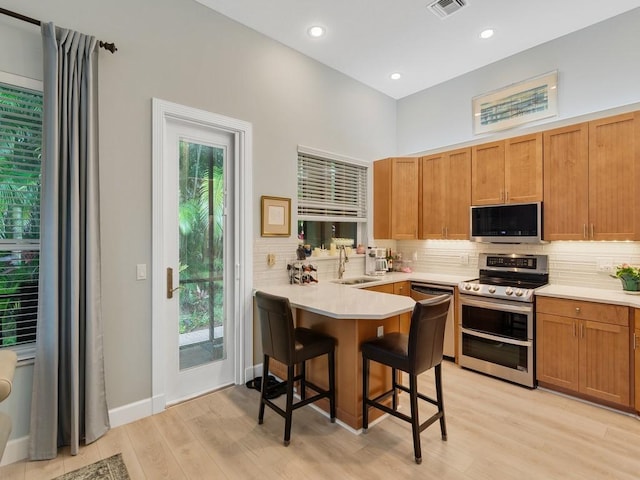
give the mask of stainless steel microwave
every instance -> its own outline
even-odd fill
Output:
[[[543,243],[542,227],[543,223],[542,218],[543,210],[541,201],[532,203],[508,204],[481,206],[472,206],[470,211],[471,233],[470,237],[472,241],[487,243]]]

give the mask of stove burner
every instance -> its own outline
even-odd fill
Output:
[[[523,302],[533,302],[534,289],[538,288],[548,283],[547,255],[528,255],[480,254],[479,259],[480,270],[478,279],[463,282],[459,283],[459,291],[463,294],[487,296],[499,299],[513,300]]]

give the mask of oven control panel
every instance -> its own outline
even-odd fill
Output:
[[[482,284],[477,281],[471,281],[461,282],[459,285],[459,292],[465,294],[480,295],[490,297],[507,299],[524,302],[533,302],[534,291],[533,289],[521,288],[509,286],[491,285]]]

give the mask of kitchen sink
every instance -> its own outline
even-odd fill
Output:
[[[357,278],[350,278],[346,279],[334,280],[333,283],[336,283],[346,285],[357,285],[362,284],[379,281],[380,279],[381,278],[369,277],[359,277]]]

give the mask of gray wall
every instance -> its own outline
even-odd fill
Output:
[[[472,126],[472,98],[476,96],[558,69],[558,116],[522,126],[520,130],[630,104],[640,102],[640,8],[627,13],[531,49],[449,81],[398,100],[397,136],[398,154],[407,155],[480,140],[489,134],[474,136]],[[516,136],[520,129],[516,128],[493,136]]]
[[[254,209],[258,213],[261,194],[296,197],[296,146],[300,144],[369,161],[395,153],[395,101],[276,42],[270,40],[190,0],[115,0],[108,2],[88,2],[81,0],[54,0],[45,2],[5,0],[2,7],[45,21],[95,35],[99,40],[114,41],[120,50],[114,55],[101,50],[99,70],[100,94],[100,160],[102,212],[103,310],[108,403],[112,409],[151,397],[151,281],[135,281],[135,264],[144,263],[151,267],[151,98],[155,97],[247,121],[253,124]],[[41,79],[41,52],[38,28],[0,15],[0,46],[13,45],[19,52],[0,47],[0,70]],[[31,367],[21,367],[16,375],[14,404],[27,411],[30,397]],[[21,411],[12,438],[28,435],[28,423]],[[254,231],[259,235],[260,214],[254,214]]]

